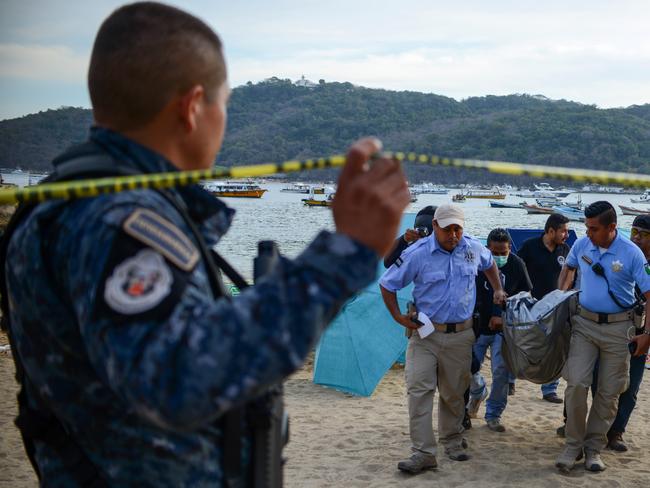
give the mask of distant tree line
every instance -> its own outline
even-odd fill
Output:
[[[327,83],[322,80],[313,87],[297,86],[289,80],[272,78],[263,82],[236,87],[232,92],[227,133],[217,164],[228,166],[309,158],[342,153],[351,142],[364,135],[376,135],[382,139],[387,150],[413,151],[447,156],[650,173],[650,104],[618,109],[600,109],[595,106],[528,95],[471,97],[460,102],[444,96],[405,91],[399,92],[359,87],[348,83]],[[62,150],[85,139],[92,121],[92,113],[86,109],[65,107],[0,122],[0,166],[49,172],[51,159]],[[411,182],[436,181],[447,184],[470,182],[527,184],[531,179],[408,164],[407,172]],[[331,170],[293,176],[302,179],[333,180],[336,173]]]

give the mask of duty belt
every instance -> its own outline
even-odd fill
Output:
[[[621,322],[629,320],[633,320],[634,316],[634,311],[628,311],[617,313],[610,314],[604,313],[599,313],[590,311],[581,306],[580,305],[579,311],[579,315],[587,319],[597,323],[602,324]]]
[[[472,317],[466,320],[466,321],[458,323],[444,323],[446,324],[433,323],[435,330],[440,332],[447,333],[455,333],[460,332],[472,327],[473,323]]]

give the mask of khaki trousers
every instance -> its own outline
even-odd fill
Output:
[[[607,433],[616,416],[619,395],[628,388],[629,378],[629,362],[628,335],[634,328],[632,321],[627,321],[610,324],[599,324],[575,314],[572,318],[573,328],[568,359],[563,371],[563,376],[567,382],[565,397],[567,414],[566,429],[566,446],[577,450],[583,448],[601,451],[607,444]],[[594,366],[599,359],[599,366],[597,392],[592,403],[591,409],[587,413],[587,394],[592,381]]]
[[[441,442],[449,449],[457,448],[462,442],[462,422],[465,410],[464,393],[470,384],[472,348],[476,338],[471,328],[458,333],[449,333],[435,332],[423,339],[416,333],[411,337],[407,348],[405,369],[408,399],[410,436],[412,443],[412,450],[435,455],[437,447],[432,422],[433,399],[437,387],[439,391],[438,429]]]

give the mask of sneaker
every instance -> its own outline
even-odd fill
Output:
[[[606,467],[600,456],[599,452],[592,449],[585,449],[585,469],[594,472],[598,472],[605,471]]]
[[[560,455],[557,459],[555,465],[560,471],[564,473],[568,473],[574,467],[576,462],[582,459],[583,455],[582,449],[575,450],[575,448],[565,447],[564,451]]]
[[[470,398],[467,407],[467,416],[471,418],[476,418],[480,406],[483,401],[487,398],[489,394],[489,390],[487,386],[485,386],[480,396],[476,398]]]
[[[566,426],[565,424],[556,429],[556,433],[559,437],[564,438],[565,438],[566,434]]]
[[[462,444],[454,447],[446,448],[446,453],[451,460],[458,461],[465,461],[470,459],[470,455],[466,451]]]
[[[425,470],[433,470],[437,468],[437,461],[434,455],[416,452],[408,459],[399,462],[397,466],[399,470],[413,474],[419,473]]]
[[[607,435],[608,441],[607,447],[612,450],[619,452],[625,452],[629,449],[624,442],[622,437],[622,433],[613,431],[610,430]]]
[[[508,390],[508,396],[513,396],[515,393],[516,392],[515,383],[509,383]]]
[[[562,404],[563,400],[555,393],[551,393],[549,394],[543,395],[543,400],[556,404]]]
[[[489,429],[495,432],[505,432],[506,430],[505,426],[501,423],[499,418],[496,418],[492,419],[487,419],[487,425]]]

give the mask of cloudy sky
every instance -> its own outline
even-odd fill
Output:
[[[296,79],[303,75],[312,80],[347,81],[363,86],[437,93],[458,99],[489,94],[529,93],[611,107],[650,103],[650,1],[517,0],[449,1],[372,1],[306,0],[300,1],[194,0],[172,3],[201,17],[221,35],[226,47],[231,86],[275,76]],[[0,120],[61,106],[90,106],[84,82],[94,35],[103,18],[123,2],[108,0],[0,0]]]

